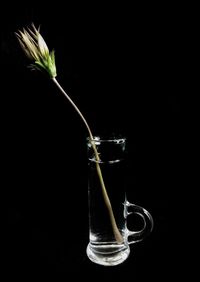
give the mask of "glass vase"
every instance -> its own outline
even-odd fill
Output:
[[[101,138],[97,136],[92,140],[88,137],[87,142],[88,168],[88,188],[89,218],[89,242],[86,250],[88,258],[93,262],[101,265],[108,266],[118,265],[127,259],[130,253],[130,244],[138,242],[144,239],[153,229],[153,220],[151,214],[142,207],[136,205],[129,202],[126,196],[126,187],[125,187],[127,171],[126,156],[127,152],[126,147],[126,138]],[[129,221],[130,214],[136,215],[142,218],[143,225],[139,230],[135,230],[132,220],[129,224],[134,231],[128,229],[127,225],[127,221]]]

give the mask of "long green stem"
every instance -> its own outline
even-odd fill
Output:
[[[104,201],[108,211],[111,223],[111,224],[115,238],[118,243],[122,243],[123,241],[122,235],[120,233],[117,226],[112,208],[110,200],[108,196],[107,192],[103,178],[101,170],[99,163],[100,159],[98,154],[94,139],[92,132],[86,120],[83,115],[79,109],[65,91],[58,82],[54,76],[52,79],[52,80],[72,105],[75,109],[81,118],[85,125],[88,131],[90,139],[91,144],[93,148],[96,160],[96,166],[97,172],[101,186],[102,190]]]

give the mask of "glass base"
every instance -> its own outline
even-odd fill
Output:
[[[124,247],[119,250],[115,250],[115,246],[111,245],[107,245],[102,247],[94,247],[89,243],[86,250],[87,255],[90,260],[95,263],[100,265],[109,266],[114,266],[120,264],[125,261],[128,257],[130,253],[130,249],[129,246]]]

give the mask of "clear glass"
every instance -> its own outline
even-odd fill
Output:
[[[89,242],[87,248],[87,255],[90,260],[101,265],[110,266],[120,264],[128,258],[130,251],[129,245],[142,240],[152,231],[153,225],[153,219],[149,212],[143,208],[133,204],[129,203],[126,197],[125,185],[126,169],[126,138],[114,138],[102,139],[99,137],[95,137],[93,141],[98,153],[99,158],[98,162],[94,152],[94,147],[88,137],[87,141],[88,163],[88,191],[89,213]],[[108,208],[105,203],[102,191],[102,188],[97,170],[97,161],[100,168],[110,202],[117,227],[122,236],[123,240],[119,243],[115,238],[109,215]],[[130,214],[136,214],[142,217],[143,221],[143,227],[139,230],[135,231],[133,226],[134,231],[130,231],[127,227],[127,218]]]

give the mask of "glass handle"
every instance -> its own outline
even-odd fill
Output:
[[[127,238],[128,244],[130,244],[138,242],[143,240],[146,236],[150,234],[153,228],[154,222],[153,224],[153,219],[151,215],[148,211],[141,207],[131,203],[126,200],[125,204],[124,215],[127,220],[127,217],[132,214],[136,214],[142,218],[143,222],[143,227],[139,230],[134,231],[130,230],[127,227]]]

